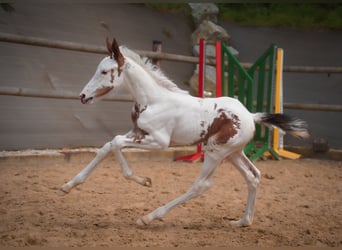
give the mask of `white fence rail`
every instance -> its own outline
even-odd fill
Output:
[[[106,54],[107,50],[105,46],[97,46],[57,40],[50,40],[42,38],[24,36],[0,32],[0,41],[5,42],[23,44],[27,45],[45,47],[84,52],[102,54]],[[79,99],[78,95],[69,91],[45,90],[39,90],[26,88],[6,87],[0,87],[0,95],[24,96],[29,97],[65,99]],[[157,59],[196,64],[199,61],[197,57],[172,54],[168,53],[147,51],[139,50],[135,50],[139,55],[148,57],[152,59]],[[284,66],[284,72],[308,73],[341,74],[342,72],[342,67],[323,67],[301,66]],[[342,105],[303,104],[291,103],[283,103],[284,108],[289,109],[310,110],[319,111],[342,112]],[[103,101],[132,101],[131,96],[118,96],[111,98],[104,98]],[[206,65],[215,65],[215,60],[206,59]],[[244,68],[250,68],[252,64],[250,63],[241,63]]]

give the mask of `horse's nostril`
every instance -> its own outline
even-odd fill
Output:
[[[80,94],[80,98],[83,99],[86,97],[85,94]]]

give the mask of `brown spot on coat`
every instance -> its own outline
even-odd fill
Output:
[[[131,118],[133,123],[133,128],[132,132],[128,135],[127,136],[128,138],[132,138],[134,142],[139,143],[144,139],[146,135],[149,135],[149,133],[142,129],[138,127],[138,126],[137,122],[139,118],[141,113],[145,111],[147,108],[146,104],[141,110],[140,105],[140,104],[135,103],[134,109],[133,110],[131,114]]]
[[[215,135],[216,140],[215,140],[217,144],[223,144],[227,143],[230,138],[237,134],[237,130],[236,125],[237,122],[232,119],[229,119],[225,113],[221,112],[219,117],[216,117],[208,128],[208,132],[207,134],[208,138],[213,135]]]
[[[228,142],[228,140],[236,135],[238,131],[237,131],[240,127],[240,122],[239,117],[233,114],[230,116],[233,118],[228,118],[226,113],[225,113],[223,109],[218,109],[219,116],[213,119],[212,123],[208,126],[207,131],[203,130],[201,131],[200,136],[201,138],[197,143],[209,141],[207,140],[214,135],[215,139],[214,143],[217,144],[224,144]]]

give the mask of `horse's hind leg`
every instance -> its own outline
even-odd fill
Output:
[[[233,226],[247,226],[251,225],[253,220],[254,210],[256,198],[256,193],[260,180],[260,172],[253,164],[245,155],[242,150],[242,152],[238,152],[233,154],[229,156],[229,159],[233,164],[240,172],[246,180],[248,188],[248,194],[246,208],[245,212],[243,216],[240,220],[231,222]]]
[[[198,196],[204,192],[210,187],[215,171],[217,167],[221,163],[221,159],[219,160],[211,158],[210,156],[206,154],[204,160],[203,166],[200,173],[199,177],[196,181],[187,192],[174,200],[170,202],[165,205],[158,208],[149,214],[137,220],[137,224],[141,226],[148,224],[155,219],[164,217],[169,211],[178,205]]]

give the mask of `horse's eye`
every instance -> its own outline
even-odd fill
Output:
[[[101,70],[101,74],[105,75],[109,72],[103,70],[102,72]]]

